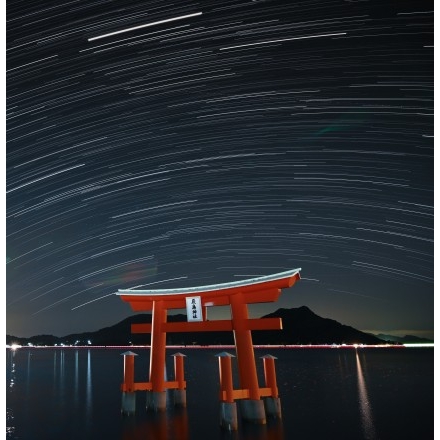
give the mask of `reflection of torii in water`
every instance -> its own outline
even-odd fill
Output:
[[[124,301],[129,302],[134,311],[152,311],[152,324],[132,324],[132,333],[151,333],[151,344],[149,382],[134,383],[132,377],[122,385],[122,391],[134,397],[134,390],[148,390],[147,406],[155,410],[164,410],[166,406],[166,389],[182,389],[182,381],[165,381],[164,376],[166,349],[166,332],[222,331],[233,331],[235,341],[239,373],[240,389],[232,391],[233,399],[243,399],[242,412],[243,418],[257,423],[266,423],[264,403],[259,397],[278,399],[276,386],[259,388],[251,334],[251,330],[282,329],[281,318],[249,319],[247,304],[273,302],[277,300],[283,288],[291,287],[300,277],[300,269],[295,269],[284,272],[245,280],[226,283],[187,288],[146,290],[119,290],[118,293]],[[231,320],[222,320],[206,321],[206,307],[231,305]],[[189,322],[167,322],[167,309],[181,309],[187,307]],[[134,361],[133,355],[127,357]]]

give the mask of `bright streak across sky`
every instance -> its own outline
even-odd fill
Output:
[[[150,23],[116,31],[101,35],[94,37],[88,38],[88,41],[92,41],[116,35],[123,33],[129,32],[140,29],[157,25],[171,22],[181,20],[198,16],[202,15],[202,12],[197,12],[199,13],[190,14],[157,21]]]
[[[308,39],[328,37],[347,35],[344,31],[339,33],[326,34],[316,35],[311,35],[296,37],[274,40],[265,41],[253,43],[239,45],[221,48],[220,50],[227,50],[245,47],[261,45],[290,41]]]

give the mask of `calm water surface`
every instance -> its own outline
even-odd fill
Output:
[[[219,428],[219,408],[218,395],[219,385],[217,353],[224,349],[167,349],[167,369],[169,380],[173,380],[173,353],[178,351],[185,354],[185,372],[187,383],[187,409],[175,409],[170,405],[166,412],[157,414],[145,411],[145,393],[137,392],[136,415],[122,418],[120,411],[121,399],[120,386],[123,374],[122,349],[21,348],[16,350],[7,349],[7,424],[7,439],[36,440],[100,439],[113,440],[206,440],[227,439],[240,440],[343,439],[422,440],[434,438],[434,352],[433,348],[291,349],[255,349],[260,386],[264,385],[262,360],[258,358],[267,353],[277,357],[276,368],[283,415],[282,421],[268,420],[267,425],[253,426],[239,420],[239,431],[230,433]],[[135,381],[146,381],[149,366],[149,350],[135,348]],[[234,359],[233,367],[236,374],[237,366]],[[235,388],[239,384],[235,376]]]

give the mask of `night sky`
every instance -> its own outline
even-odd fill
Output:
[[[318,314],[365,331],[432,336],[434,323],[434,48],[434,1],[286,1],[82,1],[7,1],[6,36],[7,159],[6,164],[6,314],[8,335],[25,336],[47,333],[60,336],[112,325],[134,312],[113,293],[120,289],[185,287],[233,281],[302,267],[302,280],[283,292],[278,302],[250,307],[253,318],[283,307],[307,306]],[[227,309],[210,310],[211,317],[225,317]]]

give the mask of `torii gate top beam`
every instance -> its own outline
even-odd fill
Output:
[[[145,290],[129,290],[119,289],[117,295],[121,296],[122,300],[129,302],[133,310],[137,311],[146,310],[152,310],[154,301],[166,301],[166,309],[181,308],[185,308],[185,297],[192,295],[200,296],[204,306],[213,306],[226,305],[230,304],[230,296],[236,294],[241,293],[245,295],[247,304],[251,303],[272,302],[277,300],[282,288],[287,288],[292,286],[300,277],[301,267],[287,271],[260,277],[225,283],[185,288]]]

